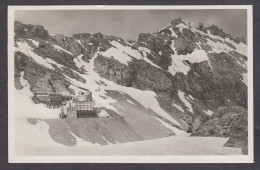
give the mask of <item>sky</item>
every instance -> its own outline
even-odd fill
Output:
[[[246,37],[247,33],[247,14],[245,9],[213,9],[207,10],[203,9],[197,10],[178,10],[174,9],[172,10],[20,10],[15,11],[15,20],[27,24],[33,24],[42,25],[52,34],[63,34],[67,36],[71,36],[76,33],[89,33],[93,34],[99,32],[105,35],[114,35],[126,39],[137,40],[140,33],[152,33],[159,29],[169,25],[172,20],[180,17],[184,22],[188,23],[190,22],[193,27],[197,27],[198,23],[202,23],[206,26],[215,25],[224,30],[224,32],[228,33],[234,36],[242,37]]]

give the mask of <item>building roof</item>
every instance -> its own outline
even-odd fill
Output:
[[[57,95],[61,96],[63,94],[59,93],[53,92],[55,93],[50,93],[50,95]]]
[[[75,99],[72,100],[74,104],[76,102],[81,103],[92,102],[92,100],[86,100],[82,101]]]
[[[50,95],[48,93],[44,92],[35,92],[36,95]]]
[[[83,102],[81,103],[86,102],[92,101],[92,92],[87,92],[89,93],[83,93],[85,94],[82,93],[76,96],[76,99],[73,99],[74,102]]]

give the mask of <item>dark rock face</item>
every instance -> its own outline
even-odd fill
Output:
[[[77,66],[76,68],[73,61],[74,57],[73,56],[65,52],[59,51],[54,48],[51,44],[44,42],[40,41],[39,46],[38,48],[34,49],[34,51],[37,55],[42,56],[46,58],[49,58],[60,64],[65,66],[71,68],[77,69]]]
[[[227,36],[227,35],[223,30],[218,28],[217,26],[213,25],[208,27],[207,26],[207,30],[209,30],[211,34],[221,36],[219,37],[226,38]]]
[[[14,25],[15,31],[15,37],[32,38],[38,37],[39,38],[43,39],[47,39],[49,35],[48,31],[43,28],[45,27],[37,25],[32,25],[28,24],[30,25],[23,24],[19,22],[15,21],[15,27]]]
[[[160,34],[164,34],[168,36],[171,36],[172,32],[168,29],[164,29],[158,32],[162,33]]]
[[[174,27],[179,24],[182,23],[186,25],[181,19],[182,18],[178,18],[172,21],[171,22],[171,26]]]
[[[159,69],[155,67],[154,67],[147,63],[143,61],[131,60],[133,61],[129,64],[130,66],[135,71],[133,72],[132,87],[134,87],[143,90],[162,91],[166,91],[170,89],[171,89],[172,83],[170,78],[166,73]]]
[[[232,44],[225,41],[226,44],[231,48],[236,49]]]
[[[228,38],[232,40],[236,43],[239,44],[237,43],[242,43],[247,44],[247,40],[244,38],[234,37],[229,34],[226,33],[221,29],[214,25],[207,27],[206,29],[210,31],[211,34],[218,36],[221,36],[219,37],[226,39],[224,38]]]
[[[193,128],[194,126],[191,136],[210,136],[225,137],[229,137],[229,139],[225,145],[225,146],[232,147],[247,147],[248,139],[248,118],[247,111],[245,108],[234,106],[236,107],[222,107],[217,110],[209,119],[194,121],[199,123],[194,123]],[[244,148],[244,152],[242,153],[246,154],[246,148]]]
[[[171,63],[171,59],[170,55],[175,53],[173,52],[170,46],[171,45],[171,41],[170,40],[166,40],[166,42],[162,37],[152,34],[147,34],[141,33],[139,36],[138,42],[142,44],[145,44],[145,47],[153,51],[153,53],[152,54],[147,56],[150,60],[162,68],[166,70],[168,69],[168,67]],[[161,54],[163,55],[159,55],[159,52],[163,53]]]
[[[166,74],[161,70],[152,66],[149,64],[143,61],[139,61],[134,59],[130,62],[129,61],[129,66],[127,66],[121,63],[116,60],[101,56],[99,56],[95,59],[94,63],[95,67],[95,71],[99,73],[100,76],[112,81],[120,85],[133,87],[144,90],[165,91],[169,90],[171,88],[172,84],[171,80],[170,80],[168,75]]]
[[[22,53],[16,51],[15,56],[15,62],[16,66],[15,71],[15,87],[21,88],[21,85],[19,80],[21,75],[20,73],[24,71],[24,80],[28,80],[32,92],[40,91],[44,92],[51,92],[55,91],[60,92],[64,92],[71,93],[69,89],[68,88],[69,83],[65,81],[64,77],[57,72],[53,72],[53,71],[43,67],[30,60],[27,56]]]
[[[182,34],[184,38],[189,40],[193,42],[198,42],[199,40],[195,33],[190,30],[190,29],[185,28],[182,30]]]
[[[190,40],[182,38],[183,37],[178,37],[174,42],[174,46],[176,50],[178,55],[185,55],[189,54],[193,52],[195,48],[195,46]]]
[[[101,56],[98,56],[94,61],[95,70],[100,76],[112,81],[120,85],[127,86],[131,86],[133,77],[133,70],[125,65],[120,63],[119,61],[105,57]]]
[[[74,56],[79,56],[81,54],[87,55],[87,52],[86,51],[79,43],[75,42],[75,40],[74,39],[70,37],[66,37],[62,35],[55,35],[55,36],[50,38],[50,42],[53,44],[55,44],[60,46],[68,51],[70,51],[73,55]]]
[[[201,44],[201,48],[205,51],[207,52],[212,51],[212,49],[209,45],[205,44]]]
[[[97,50],[101,51],[105,51],[111,47],[109,40],[112,40],[113,38],[105,36],[104,35],[100,33],[95,33],[97,34],[92,35],[88,33],[80,33],[78,34],[74,34],[73,37],[74,41],[75,39],[81,43],[85,50],[84,51],[84,56],[83,60],[84,60],[87,62],[92,58]]]
[[[234,57],[237,61],[239,63],[242,65],[245,65],[247,60],[247,57],[235,51],[232,51],[228,53],[230,54],[230,55]],[[241,67],[242,71],[240,72],[245,73],[248,71],[246,69]]]
[[[197,28],[199,30],[205,33],[207,33],[207,31],[203,24],[201,23],[200,22]]]
[[[225,53],[215,54],[217,53],[211,53],[213,54],[208,54],[213,70],[213,80],[212,78],[215,87],[220,90],[223,95],[227,98],[235,102],[236,103],[235,105],[243,106],[243,107],[247,108],[247,86],[241,81],[242,77],[239,73],[243,72],[244,68],[240,65],[236,63],[236,60],[229,55]],[[224,100],[223,103],[225,103]]]
[[[204,121],[205,123],[205,118],[201,117],[197,117],[194,121],[192,125],[192,132],[197,132],[201,127],[203,123]]]

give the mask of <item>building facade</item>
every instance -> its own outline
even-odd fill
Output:
[[[42,92],[38,92],[34,94],[36,98],[39,102],[46,103],[50,101],[50,97],[48,93]]]
[[[92,99],[92,93],[90,92],[86,93],[82,94],[84,93],[82,93],[76,96],[76,98],[72,100],[72,104],[74,108],[75,107],[78,109],[76,110],[83,111],[93,111],[94,109],[93,104],[94,106],[94,103]]]
[[[77,118],[77,111],[76,107],[74,107],[68,106],[70,107],[65,107],[63,108],[63,112],[67,117],[68,118]]]
[[[62,94],[58,93],[52,93],[48,96],[50,96],[50,101],[48,103],[48,107],[51,108],[60,108],[62,105]]]
[[[93,117],[95,116],[94,111],[94,102],[92,99],[92,93],[90,92],[86,92],[88,93],[81,93],[74,98],[72,100],[67,106],[63,107],[62,112],[63,112],[61,116],[66,115],[67,118],[81,118],[88,117]]]

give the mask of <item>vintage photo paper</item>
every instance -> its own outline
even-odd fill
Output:
[[[252,6],[243,6],[238,6],[8,6],[8,135],[9,163],[15,163],[209,163],[253,163],[253,49]]]

